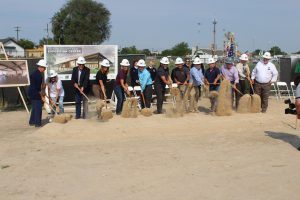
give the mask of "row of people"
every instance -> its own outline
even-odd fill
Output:
[[[177,84],[184,97],[188,85],[192,85],[195,92],[195,98],[197,103],[201,94],[201,88],[204,84],[208,85],[210,91],[218,91],[221,79],[228,79],[232,84],[233,90],[232,95],[237,89],[245,94],[245,81],[249,80],[250,84],[254,84],[255,93],[262,97],[262,112],[266,112],[268,105],[268,99],[271,83],[276,82],[278,74],[275,66],[270,62],[271,56],[267,51],[263,56],[263,61],[259,62],[254,68],[250,78],[250,70],[247,63],[248,59],[247,55],[243,54],[240,58],[240,62],[235,66],[232,58],[227,58],[224,65],[220,69],[216,66],[216,62],[212,57],[208,61],[209,67],[205,72],[200,58],[196,57],[193,62],[193,67],[189,68],[180,57],[175,60],[175,67],[170,75],[169,68],[169,58],[163,57],[160,61],[160,66],[156,69],[153,65],[153,61],[148,68],[142,59],[137,62],[129,70],[130,64],[126,58],[120,63],[121,69],[118,73],[115,80],[114,89],[117,98],[116,115],[122,112],[123,103],[126,99],[125,94],[132,96],[128,89],[127,76],[129,72],[132,86],[140,86],[145,98],[145,106],[142,102],[142,108],[146,107],[150,108],[153,91],[152,92],[153,85],[157,100],[157,108],[156,113],[161,115],[166,92],[166,85],[171,86],[172,82]],[[90,69],[85,66],[86,62],[83,56],[77,59],[77,66],[73,68],[71,81],[72,81],[75,95],[76,119],[87,117],[87,99],[82,95],[89,93],[90,83]],[[43,80],[42,76],[47,66],[45,60],[40,60],[37,64],[38,68],[30,77],[29,97],[32,103],[32,110],[29,125],[41,126],[41,120],[42,100],[45,101],[42,91]],[[52,102],[59,102],[60,113],[64,111],[63,106],[64,90],[56,72],[50,69],[50,75],[47,83],[50,97]],[[101,67],[96,75],[95,87],[99,92],[99,96],[102,100],[107,98],[106,91],[107,80],[110,64],[108,60],[104,59],[101,63]],[[236,106],[238,106],[238,102],[240,95],[236,94]],[[81,102],[83,102],[83,112],[81,117]]]

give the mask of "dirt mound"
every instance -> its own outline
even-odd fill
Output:
[[[216,110],[216,115],[219,116],[230,116],[232,113],[231,96],[231,84],[229,80],[225,80],[221,82],[218,98],[218,102]]]
[[[237,111],[239,113],[249,113],[251,109],[251,96],[248,94],[246,94],[242,96],[239,101],[239,105]]]

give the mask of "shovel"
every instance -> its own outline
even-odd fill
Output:
[[[53,102],[53,100],[48,95],[45,95],[48,99],[51,104],[52,105],[55,107],[56,111],[58,111],[56,113],[58,113],[59,114],[60,113],[60,110],[59,107],[56,104],[55,102]],[[50,109],[53,110],[53,109]],[[48,104],[49,105],[49,104]],[[50,106],[49,107],[50,107]],[[51,107],[52,108],[52,107]]]
[[[261,100],[259,95],[255,94],[255,91],[254,91],[252,83],[250,81],[250,86],[253,92],[253,95],[251,97],[251,112],[254,113],[259,113],[261,110]]]
[[[144,93],[142,92],[141,91],[142,100],[145,107],[145,108],[141,109],[141,114],[147,117],[151,116],[152,114],[151,110],[148,108],[146,108],[145,99],[144,97]]]
[[[62,123],[62,124],[67,122],[68,120],[67,121],[66,116],[62,115],[60,115],[55,111],[57,110],[54,110],[52,106],[49,105],[50,104],[45,101],[43,102],[47,105],[48,105],[48,106],[55,114],[54,118],[53,116],[53,121],[57,123]],[[49,98],[48,96],[47,98]]]
[[[101,119],[106,120],[113,118],[113,116],[112,111],[107,109],[107,104],[107,100],[105,96],[105,107],[106,109],[104,110],[102,110],[101,115]]]

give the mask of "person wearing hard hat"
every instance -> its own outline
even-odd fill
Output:
[[[107,75],[109,71],[110,64],[108,60],[106,59],[104,59],[101,63],[101,67],[98,71],[96,75],[95,85],[94,83],[93,85],[93,89],[94,95],[103,100],[106,100],[107,98],[106,91],[107,79]]]
[[[167,57],[163,57],[160,61],[160,65],[157,70],[157,74],[156,76],[154,85],[155,91],[157,98],[157,109],[155,113],[158,114],[162,114],[163,103],[165,96],[166,89],[166,85],[171,85],[171,79],[170,77],[168,65],[169,65],[169,60]]]
[[[142,108],[150,108],[151,104],[152,94],[152,82],[151,75],[146,68],[146,64],[144,60],[142,59],[140,59],[137,64],[138,68],[139,72],[138,70],[139,81],[141,89],[141,94],[142,96],[143,94],[142,99],[144,95],[145,105],[144,104],[143,99],[141,102]]]
[[[50,70],[50,72],[49,77],[47,81],[48,91],[49,96],[54,104],[56,104],[56,102],[58,102],[59,112],[57,113],[64,113],[63,102],[65,93],[64,90],[62,83],[62,81],[58,78],[58,74],[54,71],[56,70]],[[54,114],[53,110],[52,113],[53,114]],[[52,108],[55,109],[55,107]]]
[[[90,69],[84,65],[87,63],[84,57],[78,57],[77,62],[76,60],[77,66],[73,68],[73,70],[71,80],[73,84],[75,92],[75,100],[76,114],[75,119],[77,119],[81,118],[81,100],[83,103],[83,110],[82,117],[84,120],[87,116],[88,112],[88,99],[85,98],[83,94],[85,94],[85,95],[89,92],[90,82],[90,78],[89,80],[90,74]]]
[[[252,83],[250,77],[250,71],[249,67],[247,63],[248,62],[248,58],[247,54],[242,54],[239,58],[240,62],[236,65],[236,67],[238,71],[239,79],[239,83],[237,85],[238,90],[242,93],[242,94],[241,94],[237,93],[236,99],[238,103],[242,95],[243,94],[243,96],[246,92],[246,78],[250,83],[250,84]]]
[[[119,115],[121,114],[123,106],[123,104],[125,100],[125,92],[129,97],[130,95],[130,93],[128,89],[128,85],[126,82],[128,71],[128,69],[130,65],[129,61],[127,59],[123,59],[121,63],[120,62],[121,67],[121,71],[120,69],[116,77],[114,88],[114,92],[117,98],[116,114]]]
[[[235,101],[235,107],[237,110],[238,104],[238,102],[236,97],[237,95],[236,93],[237,85],[239,82],[239,80],[238,71],[234,65],[234,61],[233,58],[229,57],[225,59],[225,64],[221,69],[221,73],[223,78],[230,81],[230,82],[232,86],[232,90],[231,94],[232,100],[232,106],[233,108],[234,99]]]
[[[208,61],[209,68],[206,70],[204,75],[205,79],[205,84],[208,85],[209,85],[209,91],[218,91],[220,82],[221,74],[220,70],[219,69],[216,65],[216,62],[214,58],[209,58]]]
[[[200,58],[198,57],[196,57],[193,62],[193,66],[190,71],[190,85],[191,83],[195,92],[195,99],[197,105],[199,99],[201,95],[201,86],[204,85],[204,77],[203,72],[201,66],[202,63]]]
[[[174,80],[176,84],[177,84],[179,89],[180,89],[182,98],[184,97],[187,89],[188,84],[190,77],[190,73],[188,69],[183,67],[184,62],[183,62],[182,58],[178,57],[175,61],[176,69],[175,67],[173,71],[174,76]]]
[[[134,60],[131,68],[130,69],[130,77],[131,85],[132,87],[137,86],[139,86],[138,69],[137,62],[139,61],[135,60]]]
[[[272,57],[270,53],[271,52],[265,52],[263,56],[263,60],[258,62],[252,72],[251,79],[252,79],[252,83],[254,83],[254,87],[255,93],[261,97],[261,112],[264,113],[267,111],[268,105],[268,100],[271,87],[271,84],[276,82],[278,77],[278,72],[274,64],[269,61]]]
[[[28,90],[28,95],[30,99],[32,105],[29,123],[30,126],[41,127],[42,109],[42,101],[45,102],[45,99],[42,93],[43,76],[42,75],[45,71],[47,67],[46,61],[43,59],[36,64],[38,69],[34,71],[30,76],[30,84]]]

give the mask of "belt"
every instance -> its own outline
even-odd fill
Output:
[[[270,82],[266,83],[261,83],[255,80],[255,83],[262,85],[266,85],[271,83]]]

